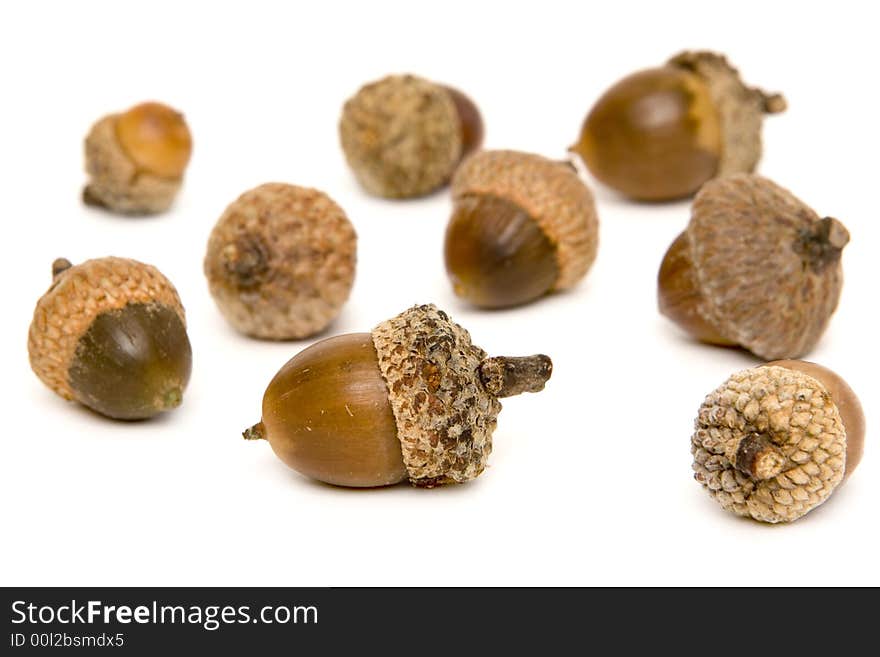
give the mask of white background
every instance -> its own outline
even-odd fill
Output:
[[[190,3],[154,2],[7,2],[0,8],[0,186],[2,190],[2,447],[0,453],[0,583],[7,585],[524,585],[879,584],[880,457],[873,432],[878,406],[877,310],[878,240],[877,37],[869,3],[553,2]],[[856,474],[822,507],[790,526],[764,526],[726,513],[691,479],[689,437],[697,406],[732,371],[758,363],[749,354],[693,344],[656,312],[655,276],[665,248],[688,221],[688,204],[636,205],[597,189],[601,226],[599,257],[587,278],[575,290],[515,310],[482,313],[454,299],[440,257],[450,202],[445,191],[419,201],[393,202],[368,197],[355,185],[338,146],[336,127],[341,105],[361,84],[391,72],[412,72],[462,88],[479,103],[487,126],[487,145],[562,157],[597,95],[624,74],[657,64],[685,47],[725,51],[751,83],[786,93],[790,110],[766,121],[763,173],[848,226],[853,238],[844,255],[846,287],[830,329],[810,358],[842,373],[862,398],[869,424],[865,459]],[[435,302],[470,330],[475,342],[495,354],[549,353],[556,366],[545,392],[504,401],[489,470],[471,484],[437,489],[343,490],[308,481],[278,462],[267,444],[243,442],[239,432],[259,419],[262,392],[277,368],[310,342],[266,343],[241,337],[225,324],[208,293],[201,264],[208,233],[226,205],[247,189],[270,180],[323,188],[345,208],[359,233],[358,275],[350,301],[328,334],[365,330],[414,303]],[[29,370],[25,340],[33,306],[50,282],[50,263],[60,255],[78,261],[106,255],[128,256],[154,264],[176,284],[186,307],[194,356],[193,377],[181,409],[151,422],[113,423],[53,395]],[[150,219],[123,218],[81,206],[82,139],[94,119],[146,99],[160,99],[186,112],[196,147],[182,194],[172,212]]]

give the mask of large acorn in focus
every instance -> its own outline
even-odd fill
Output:
[[[468,158],[456,172],[452,184],[454,207],[445,235],[445,264],[455,293],[472,304],[486,308],[501,308],[526,303],[551,292],[572,287],[585,276],[595,259],[598,245],[598,218],[592,194],[568,163],[553,161],[537,155],[512,151],[483,151]]]
[[[671,245],[662,262],[658,277],[659,311],[700,341],[721,345],[740,346],[767,360],[799,357],[807,353],[817,344],[838,304],[843,282],[841,254],[850,237],[842,223],[831,217],[822,218],[791,193],[765,178],[749,174],[738,174],[708,182],[695,197],[688,227]]]
[[[31,367],[44,383],[63,398],[76,400],[95,411],[111,418],[129,420],[148,418],[179,406],[191,372],[191,348],[186,332],[184,311],[174,285],[154,267],[129,259],[107,257],[88,261],[76,266],[63,259],[56,260],[53,266],[53,284],[37,304],[29,331],[28,348]]]
[[[764,114],[782,112],[786,105],[784,97],[745,86],[737,72],[723,56],[710,52],[682,52],[663,66],[634,73],[615,84],[596,103],[584,121],[578,140],[569,150],[579,156],[597,179],[626,196],[643,201],[662,201],[690,196],[711,178],[742,172],[752,172],[761,157],[761,127]]]
[[[408,480],[418,488],[465,482],[478,476],[484,469],[492,447],[492,435],[501,406],[497,398],[542,390],[553,369],[549,358],[542,355],[520,358],[491,357],[472,343],[469,334],[433,305],[416,306],[379,325],[370,333],[349,334],[325,339],[302,351],[281,368],[264,392],[261,422],[244,432],[245,439],[267,439],[278,457],[297,472],[327,483],[352,487],[386,486]]]

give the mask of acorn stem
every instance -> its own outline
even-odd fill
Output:
[[[552,373],[552,361],[548,356],[540,354],[527,357],[492,357],[484,359],[480,364],[479,369],[480,378],[487,391],[496,397],[508,397],[520,394],[524,392],[536,392],[541,391]]]
[[[72,263],[65,258],[58,258],[53,261],[52,266],[52,275],[53,279],[55,278],[68,269],[72,267]]]
[[[225,268],[239,287],[245,288],[253,286],[259,283],[269,269],[269,257],[267,248],[260,238],[252,235],[246,235],[226,245],[221,252]]]
[[[762,100],[764,113],[771,114],[781,113],[787,109],[787,102],[783,95],[779,93],[768,93],[761,91],[760,92]]]
[[[734,466],[743,473],[758,481],[772,478],[781,473],[785,463],[785,456],[769,439],[766,434],[751,433],[739,440],[735,453]]]
[[[264,426],[261,421],[245,430],[242,434],[245,440],[256,440],[265,439],[264,430]]]
[[[820,272],[830,265],[835,263],[839,260],[842,250],[850,240],[849,233],[842,223],[831,217],[825,217],[813,223],[811,227],[802,231],[795,245],[796,251],[802,255],[815,272]]]

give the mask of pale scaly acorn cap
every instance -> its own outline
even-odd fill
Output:
[[[800,371],[778,366],[761,366],[736,373],[707,397],[700,408],[691,442],[695,478],[722,507],[739,515],[770,523],[788,522],[797,519],[824,502],[843,479],[846,465],[846,434],[843,422],[828,390],[816,379]]]
[[[279,340],[304,338],[323,330],[338,315],[350,292],[355,277],[357,236],[344,211],[322,191],[281,183],[266,183],[246,192],[229,205],[215,226],[209,238],[204,266],[211,293],[223,315],[239,332],[259,338]]]
[[[140,169],[121,146],[116,131],[116,124],[119,114],[110,114],[95,123],[85,140],[85,160],[89,181],[83,192],[83,198],[86,203],[108,208],[113,211],[126,214],[153,214],[163,212],[170,207],[182,184],[182,177],[174,178],[161,177]]]
[[[346,158],[360,184],[369,192],[380,197],[404,198],[424,195],[446,184],[461,157],[463,145],[459,115],[451,95],[441,86],[413,75],[392,75],[366,85],[345,103],[339,125],[341,143]]]
[[[185,313],[176,289],[168,279],[154,267],[134,260],[115,257],[106,257],[87,261],[74,266],[61,258],[53,264],[54,279],[50,288],[37,302],[28,336],[28,352],[32,369],[47,386],[67,400],[77,398],[69,383],[69,369],[74,359],[80,339],[100,314],[120,309],[131,303],[159,303],[173,309],[185,327]]]
[[[671,58],[667,64],[692,72],[703,79],[718,111],[722,134],[722,149],[717,176],[723,176],[740,172],[752,172],[760,159],[762,151],[761,128],[764,115],[783,112],[786,108],[786,101],[781,94],[769,94],[759,89],[746,86],[742,81],[739,72],[731,66],[723,55],[706,51],[685,51]]]
[[[452,197],[457,200],[467,196],[487,195],[499,197],[516,205],[537,223],[555,249],[559,275],[553,289],[559,290],[572,287],[585,275],[595,260],[598,246],[598,217],[592,193],[569,164],[533,154],[507,150],[480,151],[466,158],[456,171],[452,181]]]
[[[691,219],[686,231],[690,257],[701,298],[697,311],[727,339],[746,348],[763,359],[795,358],[808,352],[820,338],[837,306],[843,282],[840,254],[850,237],[845,228],[837,219],[819,217],[813,210],[786,190],[765,178],[750,174],[736,174],[710,181],[703,186],[693,202]]]

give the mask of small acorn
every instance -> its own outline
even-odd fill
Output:
[[[300,352],[279,370],[263,396],[262,421],[244,432],[245,439],[267,439],[277,456],[288,466],[309,477],[335,485],[353,487],[374,487],[395,484],[408,479],[417,488],[467,482],[483,472],[492,447],[492,435],[501,406],[497,398],[542,390],[553,369],[549,358],[542,355],[520,358],[491,357],[471,343],[470,334],[432,304],[413,307],[374,328],[371,333],[348,334],[325,339]]]
[[[179,406],[190,376],[192,360],[190,344],[186,332],[184,311],[174,285],[154,267],[129,259],[104,257],[73,266],[65,258],[53,262],[53,283],[37,304],[29,331],[28,350],[32,369],[47,386],[65,399],[77,401],[97,412],[115,419],[131,420],[148,418]]]
[[[850,239],[847,230],[836,218],[822,218],[789,192],[770,181],[752,174],[737,174],[708,182],[694,199],[689,227],[670,245],[658,273],[658,304],[661,312],[700,341],[722,345],[738,345],[767,360],[798,357],[810,351],[819,340],[837,306],[843,282],[841,252]]]
[[[357,179],[366,191],[377,196],[391,198],[407,198],[425,195],[446,184],[462,158],[480,147],[484,133],[482,118],[474,102],[460,91],[411,75],[391,75],[366,85],[345,103],[339,125],[341,143],[345,156]]]
[[[275,340],[300,339],[322,331],[337,316],[348,297],[354,280],[356,261],[356,233],[343,210],[322,191],[280,183],[267,183],[245,192],[225,210],[210,235],[204,267],[211,293],[223,315],[238,331],[254,337]]]
[[[785,360],[738,372],[707,397],[700,408],[691,442],[694,476],[722,507],[738,515],[769,523],[791,522],[825,502],[839,484],[852,474],[862,457],[866,422],[858,398],[842,378],[826,368],[810,362]]]
[[[550,160],[537,155],[512,151],[482,151],[468,158],[457,171],[452,181],[453,211],[445,236],[445,264],[455,293],[474,305],[486,308],[498,308],[526,303],[553,291],[571,288],[586,274],[595,259],[598,245],[598,220],[592,193],[567,163]]]
[[[745,86],[736,70],[720,55],[710,52],[682,52],[661,67],[640,71],[625,78],[610,88],[596,103],[584,121],[578,141],[569,150],[580,157],[596,178],[617,191],[636,200],[661,201],[691,196],[707,181],[715,177],[754,170],[761,156],[761,127],[764,114],[783,112],[787,104],[783,97]]]
[[[83,202],[124,214],[152,214],[162,212],[169,208],[182,185],[183,175],[193,150],[191,134],[182,114],[167,106],[156,102],[147,102],[135,106],[123,113],[105,116],[93,125],[85,141],[86,170],[90,179],[83,191]]]

